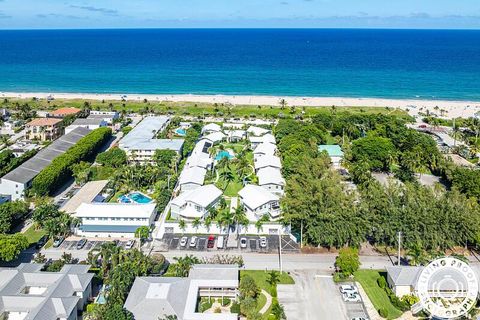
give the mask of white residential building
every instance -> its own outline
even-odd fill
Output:
[[[185,167],[180,175],[178,184],[180,188],[181,192],[184,192],[195,189],[203,185],[205,177],[207,170],[204,168],[197,166],[192,167]]]
[[[270,130],[255,126],[250,126],[247,130],[248,135],[250,136],[254,136],[259,137],[264,135],[271,132],[270,131]]]
[[[259,185],[267,190],[280,196],[283,196],[284,193],[285,181],[281,173],[281,170],[277,168],[268,167],[258,170],[257,174],[259,182]]]
[[[25,195],[25,190],[31,187],[32,182],[39,172],[45,168],[57,157],[62,154],[90,132],[90,130],[83,128],[76,128],[75,130],[59,138],[42,150],[37,153],[36,155],[2,177],[0,181],[0,195],[6,195],[10,196],[12,201],[23,199]]]
[[[160,116],[158,117],[147,117],[134,128],[120,141],[119,146],[121,149],[125,151],[130,161],[141,163],[151,163],[156,150],[172,150],[180,154],[184,140],[182,139],[156,139],[155,136],[166,128],[171,118],[164,116]]]
[[[254,166],[257,173],[260,169],[264,168],[269,167],[280,169],[282,168],[281,161],[279,157],[272,155],[265,155],[263,156],[258,157],[255,159]]]
[[[209,150],[213,144],[206,140],[200,140],[195,146],[191,154],[187,159],[186,164],[185,162],[185,167],[200,167],[209,170],[213,167],[213,159],[210,155]]]
[[[108,125],[108,123],[102,118],[96,119],[98,118],[88,118],[82,119],[84,118],[81,118],[77,119],[70,125],[65,128],[65,134],[67,134],[79,127],[88,128],[86,129],[94,130]]]
[[[15,268],[0,268],[0,319],[19,320],[78,320],[77,314],[82,311],[92,296],[92,280],[95,273],[89,273],[90,265],[65,264],[59,272],[53,272],[41,271],[45,264],[31,263],[23,263]]]
[[[226,130],[224,131],[227,137],[227,141],[230,142],[238,142],[244,140],[246,137],[246,131],[244,130]]]
[[[209,123],[203,127],[201,131],[202,135],[204,135],[216,132],[221,132],[221,128],[218,124],[214,123]]]
[[[91,110],[88,118],[101,118],[110,125],[112,125],[113,121],[119,119],[119,113],[115,111],[105,111],[95,110]]]
[[[215,144],[225,140],[226,136],[224,133],[220,132],[212,132],[202,137],[201,140],[205,140],[210,142],[213,144]]]
[[[201,313],[197,309],[199,299],[214,298],[220,299],[227,298],[235,302],[238,296],[239,276],[239,270],[237,265],[223,265],[199,264],[192,267],[187,277],[137,277],[128,295],[124,307],[132,313],[136,320],[156,320],[170,317],[180,320],[238,320],[239,314],[222,311],[222,313]]]
[[[93,237],[118,237],[133,238],[135,232],[139,227],[144,226],[150,227],[154,222],[156,215],[156,203],[143,204],[131,203],[93,203],[82,203],[76,210],[74,216],[80,219],[81,225],[76,228],[76,234],[80,236]]]
[[[251,144],[251,148],[254,150],[259,144],[263,143],[267,143],[276,144],[276,142],[275,138],[272,134],[268,133],[266,134],[258,137],[256,136],[251,136],[250,135],[249,140]]]
[[[204,218],[208,213],[209,209],[217,205],[222,195],[222,191],[212,184],[207,185],[182,193],[171,201],[171,218],[176,219],[182,218],[183,219],[192,220],[196,218]]]
[[[247,216],[250,221],[257,221],[267,214],[273,220],[280,218],[281,211],[279,201],[279,196],[271,192],[260,186],[248,184],[243,189],[239,191],[240,203],[244,206]]]
[[[254,149],[253,153],[255,157],[263,156],[264,155],[273,156],[275,153],[277,149],[276,145],[271,143],[261,143]]]

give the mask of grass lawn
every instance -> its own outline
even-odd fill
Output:
[[[267,281],[268,277],[268,273],[263,270],[241,270],[240,272],[240,276],[241,278],[246,275],[248,275],[252,277],[260,288],[263,289],[268,292],[270,291],[270,286]],[[293,279],[288,273],[284,272],[280,275],[280,280],[279,284],[293,284],[295,283]]]
[[[21,104],[28,103],[33,109],[42,110],[51,110],[62,107],[71,107],[82,108],[85,101],[89,101],[92,110],[108,110],[112,109],[117,111],[138,112],[148,107],[149,111],[153,111],[164,114],[168,113],[176,115],[209,116],[215,115],[220,116],[255,117],[259,118],[270,117],[278,117],[280,113],[285,117],[294,117],[301,114],[302,110],[306,113],[303,115],[309,117],[321,114],[330,114],[333,112],[331,106],[318,106],[301,108],[297,106],[292,114],[289,106],[283,110],[277,104],[276,106],[236,105],[233,107],[222,106],[221,104],[216,106],[212,103],[188,102],[164,102],[149,101],[146,103],[142,101],[132,101],[124,102],[116,100],[109,101],[109,100],[102,101],[77,99],[56,99],[52,102],[48,103],[45,99],[37,101],[30,99],[23,99],[9,98],[7,103],[2,105],[7,108],[14,106],[15,101]],[[407,116],[406,112],[401,110],[388,108],[366,106],[364,107],[335,107],[335,113],[349,112],[354,113],[389,114],[403,116]]]
[[[380,288],[377,283],[377,279],[381,276],[382,271],[374,270],[358,270],[354,275],[356,280],[361,284],[376,309],[385,308],[388,312],[388,319],[393,319],[397,318],[402,315],[402,312],[393,306],[390,301],[384,289]]]
[[[240,270],[240,276],[241,278],[246,275],[248,275],[252,277],[260,288],[270,293],[270,286],[267,281],[268,277],[268,273],[262,270]],[[294,284],[294,281],[291,276],[287,273],[283,272],[280,276],[279,284]],[[266,303],[266,298],[263,294],[259,294],[257,301],[257,311],[260,311]],[[263,319],[270,319],[271,305],[269,309],[263,316]],[[275,298],[274,299],[275,302]]]
[[[35,243],[38,242],[39,239],[47,233],[42,229],[36,230],[35,231],[35,227],[33,225],[29,228],[23,233],[27,238],[30,245]]]

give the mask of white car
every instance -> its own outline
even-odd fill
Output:
[[[181,247],[185,247],[187,244],[187,242],[188,238],[184,236],[184,238],[183,236],[180,240],[180,245]]]
[[[259,239],[259,244],[261,248],[266,248],[267,244],[267,240],[265,236],[261,236]]]
[[[340,288],[340,292],[343,293],[353,294],[358,293],[358,289],[353,285],[341,285]]]
[[[359,294],[350,294],[345,292],[343,295],[342,295],[345,302],[361,302],[361,298]]]
[[[192,247],[196,247],[197,243],[197,238],[196,236],[192,236],[190,240],[190,242],[189,246]]]
[[[126,243],[125,248],[125,249],[130,250],[128,249],[132,249],[135,243],[135,240],[130,240]]]
[[[240,241],[240,247],[243,248],[247,248],[247,239],[245,238],[241,238]]]

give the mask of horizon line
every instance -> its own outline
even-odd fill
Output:
[[[448,28],[424,28],[412,27],[413,28],[404,27],[400,28],[396,27],[117,27],[96,27],[92,28],[84,27],[78,28],[0,28],[0,31],[75,31],[112,30],[398,30],[439,31],[480,31],[480,28],[475,27],[469,28],[454,28],[456,27]]]

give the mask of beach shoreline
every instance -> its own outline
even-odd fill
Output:
[[[278,106],[281,99],[285,99],[288,106],[304,107],[360,107],[399,108],[407,111],[410,115],[414,116],[421,112],[425,113],[427,110],[432,113],[438,116],[442,113],[444,118],[456,118],[461,117],[466,118],[474,116],[478,112],[480,112],[480,101],[459,101],[437,100],[401,99],[367,98],[325,97],[268,96],[252,95],[208,95],[186,94],[140,94],[76,93],[53,93],[31,92],[0,92],[0,98],[8,98],[29,99],[34,98],[45,99],[49,97],[56,99],[75,100],[73,99],[90,100],[111,100],[142,101],[146,99],[149,101],[215,103],[229,103],[233,105],[269,105]],[[444,113],[439,111],[444,109]]]

